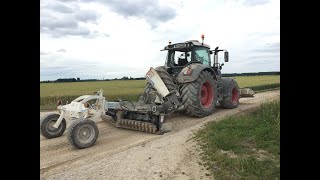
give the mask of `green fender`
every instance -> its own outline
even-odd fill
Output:
[[[213,70],[213,69],[205,65],[196,63],[195,64],[191,64],[183,68],[179,74],[178,73],[177,79],[178,83],[186,83],[191,82],[197,79],[200,74],[203,70],[210,72],[214,77],[214,79],[217,79],[216,74]]]

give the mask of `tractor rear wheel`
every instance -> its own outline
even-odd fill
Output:
[[[68,130],[68,137],[67,135],[68,141],[69,143],[76,148],[80,149],[87,148],[93,145],[96,141],[98,137],[99,131],[97,126],[94,121],[93,121],[89,119],[82,119],[80,120],[74,120],[70,126]]]
[[[174,91],[178,92],[177,89],[178,89],[176,85],[174,84],[173,80],[170,75],[167,71],[164,66],[160,66],[154,69],[156,70],[156,71],[170,92]],[[138,101],[141,102],[145,103],[149,103],[156,97],[150,97],[153,95],[150,95],[149,90],[151,89],[154,91],[156,91],[149,82],[148,82],[144,90],[144,91],[139,97]]]
[[[40,119],[40,131],[41,135],[49,139],[59,137],[63,134],[66,128],[66,120],[64,119],[63,118],[58,128],[54,128],[53,126],[59,118],[60,116],[60,114],[56,113],[50,113],[44,116]]]
[[[223,87],[223,100],[219,102],[221,107],[223,108],[230,109],[236,108],[239,104],[240,93],[239,89],[238,84],[234,79],[228,78],[224,78],[226,79],[222,79]]]
[[[215,108],[217,97],[216,81],[211,73],[207,71],[202,71],[199,76],[195,81],[188,83],[183,84],[183,85],[180,92],[181,94],[182,99],[182,103],[185,107],[185,113],[190,116],[199,117],[204,117],[212,114]]]

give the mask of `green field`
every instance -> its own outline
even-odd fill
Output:
[[[215,179],[280,179],[280,99],[272,102],[262,104],[258,110],[244,115],[233,116],[222,120],[218,122],[210,122],[205,125],[205,127],[196,133],[195,137],[203,150],[202,155],[202,159],[206,168],[212,172]]]
[[[138,96],[142,93],[144,88],[146,84],[146,80],[118,80],[114,81],[107,81],[85,82],[56,83],[40,83],[40,110],[50,110],[55,108],[56,101],[60,99],[64,101],[70,101],[81,95],[88,94],[93,94],[93,92],[103,89],[104,95],[109,101],[117,99],[137,100]],[[267,75],[265,76],[241,76],[235,77],[240,87],[252,87],[254,91],[271,88],[279,87],[280,83],[280,76],[276,75]]]

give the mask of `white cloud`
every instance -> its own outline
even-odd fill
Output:
[[[157,17],[147,18],[144,13],[130,16],[125,16],[114,9],[115,5],[109,5],[101,0],[73,2],[59,1],[65,4],[49,1],[56,6],[49,11],[63,7],[56,13],[66,12],[64,16],[73,17],[72,22],[77,18],[76,25],[68,29],[67,33],[74,33],[70,36],[53,37],[52,33],[64,33],[63,31],[42,31],[40,35],[40,70],[41,80],[53,80],[64,77],[96,78],[120,78],[124,76],[143,77],[150,67],[155,67],[164,64],[166,52],[160,50],[167,44],[169,39],[174,43],[194,39],[200,40],[200,34],[205,33],[205,42],[213,48],[217,46],[228,50],[230,54],[230,60],[223,68],[223,73],[240,72],[280,71],[280,52],[276,51],[279,46],[269,47],[270,45],[280,43],[280,4],[278,0],[266,1],[256,1],[250,4],[245,1],[230,0],[226,1],[219,1],[205,0],[201,1],[187,0],[171,0],[153,1],[157,4],[150,7],[167,7],[176,14],[170,19],[160,20],[155,23],[149,22],[152,18],[155,22]],[[48,6],[42,5],[41,9],[48,18]],[[142,0],[135,3],[138,7],[143,7]],[[63,25],[69,19],[64,19],[58,22]],[[67,7],[75,7],[73,14]],[[76,33],[88,30],[87,34]],[[50,25],[54,22],[44,22]],[[90,18],[96,23],[88,21]]]

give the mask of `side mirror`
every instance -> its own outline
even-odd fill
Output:
[[[224,54],[224,59],[226,63],[227,61],[228,63],[229,59],[228,51],[225,51]]]
[[[223,65],[224,67],[224,63],[222,63],[219,68],[221,71],[222,67]]]

